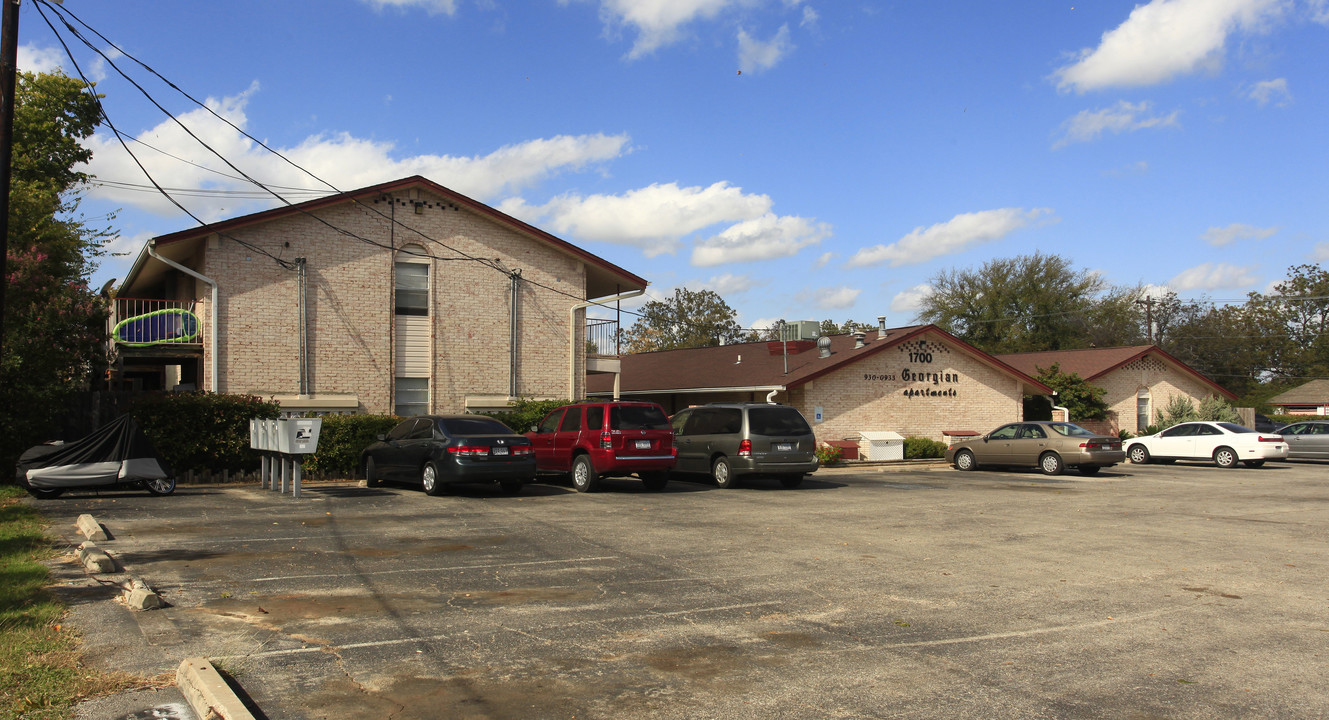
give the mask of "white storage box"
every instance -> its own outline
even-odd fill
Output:
[[[859,433],[861,438],[861,456],[865,461],[904,460],[904,437],[898,433],[890,431],[864,431]]]

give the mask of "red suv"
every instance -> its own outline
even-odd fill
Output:
[[[592,402],[567,406],[553,411],[526,435],[532,442],[539,472],[570,473],[574,488],[580,492],[596,491],[601,477],[624,477],[636,472],[648,490],[663,490],[668,481],[668,473],[675,465],[677,452],[673,445],[673,430],[661,405],[648,402]]]

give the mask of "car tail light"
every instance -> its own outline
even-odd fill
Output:
[[[1089,442],[1080,443],[1080,447],[1088,449],[1097,449],[1102,447],[1101,443],[1097,441],[1089,441]]]
[[[1269,436],[1261,435],[1258,438],[1258,442],[1282,442],[1284,438],[1280,435]]]
[[[602,449],[609,449],[613,448],[612,435],[609,431],[603,431],[600,436],[599,447]]]
[[[743,457],[749,457],[752,453],[752,445],[750,440],[744,438],[740,443],[737,455]]]
[[[529,445],[512,446],[512,455],[517,456],[533,455],[533,447]]]
[[[449,454],[464,457],[470,457],[487,456],[489,453],[489,448],[484,446],[454,446],[448,448]]]

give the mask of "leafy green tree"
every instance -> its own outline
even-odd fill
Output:
[[[105,366],[105,306],[86,285],[109,230],[92,228],[78,212],[78,192],[89,177],[75,168],[90,159],[92,153],[78,143],[93,133],[101,116],[95,100],[79,82],[60,74],[20,73],[16,83],[7,267],[3,354],[0,358],[0,461],[11,467],[19,451],[52,435],[70,394],[83,387]]]
[[[1139,295],[1136,289],[1111,288],[1095,271],[1073,269],[1069,260],[1058,255],[1037,254],[990,261],[979,269],[941,271],[928,281],[933,291],[925,298],[919,319],[938,325],[988,353],[1004,353],[1084,348],[1089,346],[1134,344],[1142,340],[1140,313],[1132,301]]]
[[[847,319],[843,324],[838,324],[829,318],[821,321],[819,331],[822,336],[830,335],[845,334],[861,331],[866,332],[876,328],[875,324],[862,323]]]
[[[1057,391],[1054,404],[1067,408],[1070,421],[1085,420],[1101,420],[1107,417],[1108,405],[1102,400],[1106,393],[1106,389],[1090,384],[1076,373],[1062,373],[1059,363],[1054,363],[1048,368],[1038,368],[1037,380]]]
[[[630,353],[722,345],[753,340],[752,334],[744,331],[736,321],[737,311],[727,305],[719,295],[711,290],[691,291],[685,288],[678,288],[671,299],[647,302],[639,312],[641,318],[624,332],[626,351]]]

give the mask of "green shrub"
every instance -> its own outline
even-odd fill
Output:
[[[817,445],[815,453],[821,466],[826,467],[838,465],[842,462],[842,450],[838,447],[827,445]]]
[[[378,435],[386,433],[404,419],[396,416],[374,415],[329,415],[323,417],[320,432],[317,451],[305,458],[302,467],[305,472],[352,478],[358,474],[361,451],[377,440]]]
[[[517,433],[529,432],[531,427],[539,423],[550,411],[573,403],[568,400],[537,400],[526,398],[520,398],[509,403],[511,409],[507,411],[490,413],[479,413],[495,418]]]
[[[904,458],[909,459],[916,459],[939,458],[944,457],[948,447],[946,443],[920,437],[911,436],[904,439]]]
[[[194,392],[147,395],[138,400],[130,411],[161,456],[178,476],[190,471],[249,471],[258,468],[258,453],[250,449],[250,418],[275,419],[281,410],[278,403],[254,396]]]

